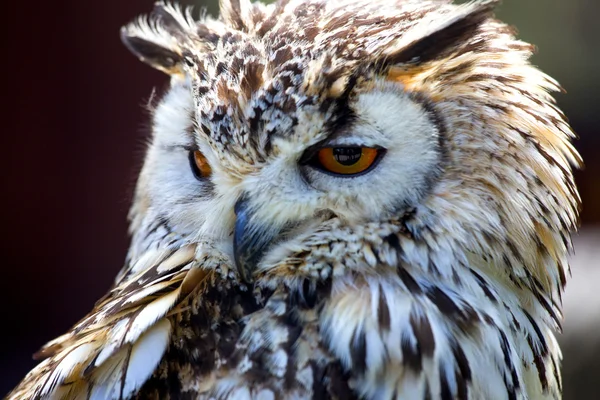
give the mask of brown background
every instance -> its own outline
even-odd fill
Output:
[[[12,1],[2,4],[3,78],[1,184],[2,218],[0,316],[0,395],[6,393],[35,364],[29,357],[41,344],[65,331],[91,308],[95,300],[105,293],[123,260],[128,242],[126,215],[136,175],[142,161],[148,129],[147,116],[142,107],[153,86],[163,88],[167,81],[161,74],[142,65],[124,49],[119,40],[119,27],[138,14],[151,10],[153,0],[103,1],[69,1],[56,2]],[[541,51],[534,61],[561,82],[570,94],[559,96],[559,100],[581,138],[577,143],[587,163],[587,169],[577,175],[585,207],[583,219],[586,258],[577,259],[582,271],[596,269],[600,237],[590,234],[600,223],[600,123],[599,112],[600,31],[597,21],[600,5],[597,0],[505,0],[498,16],[519,27],[523,39],[537,44]],[[587,364],[587,356],[600,352],[585,341],[588,335],[576,336],[565,347],[566,398],[582,398],[587,389],[587,398],[600,387],[593,377],[600,375],[600,370]],[[572,307],[588,314],[581,320],[588,321],[599,314],[584,295]]]

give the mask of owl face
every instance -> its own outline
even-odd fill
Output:
[[[158,133],[150,149],[146,173],[154,178],[149,183],[150,196],[161,209],[169,210],[167,217],[174,225],[196,233],[200,237],[211,237],[225,249],[231,248],[231,232],[235,231],[237,246],[252,254],[238,254],[238,261],[248,255],[256,263],[268,245],[279,235],[314,227],[318,222],[336,217],[349,225],[389,219],[414,207],[430,189],[442,169],[441,129],[438,125],[439,119],[426,101],[405,92],[402,84],[377,77],[348,89],[324,111],[313,105],[300,106],[292,116],[299,121],[291,126],[275,126],[273,132],[260,131],[255,133],[268,138],[269,149],[261,148],[264,158],[256,159],[251,156],[229,159],[219,157],[218,146],[211,137],[194,131],[190,116],[195,110],[192,93],[185,81],[173,88],[156,110],[155,125]],[[230,125],[228,132],[235,135],[251,130],[247,124],[240,127]],[[211,167],[208,173],[201,173],[196,162],[205,162]],[[242,173],[236,168],[237,162],[247,168]],[[200,123],[213,128],[209,119]]]
[[[318,231],[322,239],[332,227],[351,227],[346,241],[353,242],[353,227],[388,223],[411,214],[403,229],[434,241],[426,246],[461,253],[460,259],[483,264],[501,265],[510,276],[514,264],[525,265],[545,289],[552,291],[564,283],[566,242],[560,234],[539,247],[539,232],[572,226],[576,218],[577,200],[567,163],[579,161],[568,140],[570,130],[546,94],[555,84],[525,62],[531,47],[513,39],[509,30],[489,18],[493,2],[456,6],[438,2],[366,3],[307,2],[286,6],[247,5],[234,12],[223,11],[224,23],[211,20],[198,24],[172,6],[159,6],[149,21],[144,20],[123,30],[124,41],[142,60],[171,74],[171,88],[154,111],[154,135],[138,188],[140,208],[133,208],[134,218],[165,221],[170,228],[196,241],[210,243],[235,265],[245,280],[279,258],[289,257]],[[540,202],[555,185],[563,186],[548,207]],[[532,243],[537,252],[513,251],[524,243]],[[551,260],[556,269],[544,270],[532,267]],[[440,245],[442,235],[448,243]]]

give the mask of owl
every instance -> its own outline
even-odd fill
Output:
[[[492,16],[497,0],[478,1],[457,5],[445,0],[284,0],[268,5],[241,0],[221,0],[219,18],[204,16],[195,21],[190,11],[168,3],[157,3],[152,13],[121,29],[125,46],[143,62],[170,75],[169,89],[152,107],[152,135],[130,212],[132,239],[126,262],[107,295],[72,330],[47,344],[35,355],[42,360],[9,395],[10,399],[561,399],[560,350],[554,334],[561,326],[561,294],[569,273],[570,234],[576,229],[580,202],[571,171],[582,162],[571,143],[572,131],[550,94],[560,86],[528,62],[533,46],[516,39],[512,29]]]

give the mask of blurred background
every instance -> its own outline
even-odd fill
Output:
[[[106,292],[123,261],[128,243],[126,216],[136,177],[142,162],[148,130],[148,116],[143,107],[153,88],[165,89],[166,77],[139,62],[124,49],[119,40],[119,26],[152,9],[153,0],[127,0],[84,1],[66,0],[59,2],[11,1],[4,4],[2,31],[4,70],[2,118],[3,129],[1,166],[2,208],[2,249],[0,304],[0,397],[8,392],[35,364],[30,355],[47,341],[61,334],[91,309],[95,301]],[[521,38],[538,46],[539,52],[532,61],[561,82],[569,93],[556,96],[580,138],[576,143],[586,162],[586,169],[576,174],[584,205],[581,232],[575,239],[576,253],[572,260],[572,276],[565,298],[566,319],[564,333],[560,339],[563,346],[565,400],[597,398],[600,391],[600,200],[600,26],[600,2],[596,0],[504,0],[497,15],[519,29]],[[217,9],[215,0],[196,1],[214,14]]]

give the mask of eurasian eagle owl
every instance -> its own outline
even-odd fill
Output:
[[[148,398],[255,399],[560,399],[560,352],[553,332],[561,326],[560,296],[567,277],[570,234],[577,224],[579,199],[570,168],[581,163],[571,143],[572,131],[550,95],[559,85],[528,62],[533,46],[515,39],[512,29],[492,17],[495,0],[455,5],[445,0],[284,0],[268,5],[241,0],[221,0],[221,17],[193,19],[190,13],[170,4],[157,4],[152,14],[123,28],[122,41],[140,60],[170,75],[170,88],[153,109],[153,133],[130,214],[132,240],[126,263],[110,291],[82,321],[37,353],[44,359],[8,398],[105,399]]]

